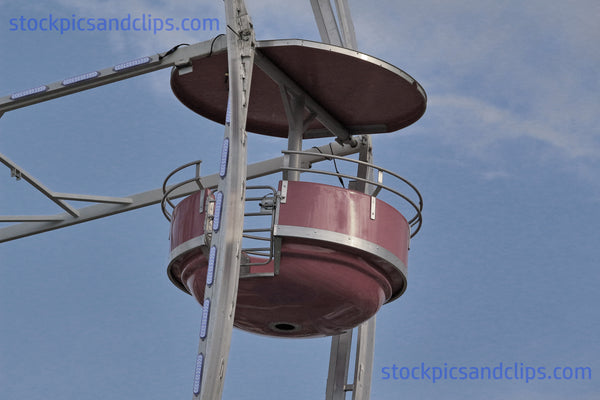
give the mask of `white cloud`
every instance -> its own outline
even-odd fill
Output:
[[[558,129],[542,120],[527,118],[506,108],[499,107],[480,99],[457,95],[443,95],[429,97],[429,112],[433,114],[436,123],[439,123],[444,136],[450,136],[461,145],[466,145],[476,152],[484,152],[498,142],[523,138],[534,139],[548,146],[561,155],[569,159],[582,158],[600,158],[600,143],[592,137],[585,135]]]
[[[584,0],[565,3],[530,2],[462,1],[447,2],[408,0],[401,3],[387,1],[376,8],[358,0],[351,4],[360,48],[404,69],[424,86],[429,98],[426,116],[416,124],[415,130],[433,132],[457,155],[476,159],[495,172],[490,175],[503,176],[511,156],[523,147],[535,150],[528,154],[533,162],[551,162],[559,167],[572,170],[579,176],[592,177],[600,162],[600,99],[597,95],[600,91],[600,52],[595,51],[595,41],[600,35],[600,26],[597,22],[600,6],[597,2]]]
[[[389,1],[372,8],[367,2],[351,1],[350,5],[361,49],[403,68],[422,83],[430,97],[426,121],[462,153],[485,160],[500,146],[518,145],[518,140],[534,140],[540,144],[540,158],[550,154],[585,171],[597,163],[600,152],[598,113],[600,82],[597,66],[600,62],[600,52],[591,51],[591,38],[600,37],[600,26],[594,18],[600,6],[594,1],[576,1],[568,4],[533,1],[524,5],[518,2],[470,1],[447,2],[407,0],[401,3]],[[224,10],[221,2],[118,1],[114,0],[83,2],[72,0],[56,0],[67,10],[89,16],[121,17],[136,12],[161,17],[181,18],[196,15],[219,18],[224,22]],[[303,37],[319,39],[309,1],[282,3],[275,0],[248,0],[247,5],[260,39]],[[139,56],[165,50],[178,43],[202,41],[215,36],[217,32],[153,34],[147,33],[119,32],[107,36],[112,50],[121,57]],[[161,96],[170,91],[163,75],[153,74],[152,85]]]

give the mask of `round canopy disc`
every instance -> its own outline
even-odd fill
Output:
[[[397,131],[417,121],[426,110],[426,94],[422,87],[409,75],[388,63],[356,51],[321,43],[295,39],[264,41],[258,42],[257,49],[348,130],[352,134],[380,133]],[[211,120],[224,124],[228,98],[228,70],[226,49],[193,61],[193,71],[182,75],[174,67],[171,77],[171,87],[177,98],[190,109]],[[265,72],[255,65],[253,71],[246,129],[251,132],[271,136],[288,137],[288,123],[280,88]],[[303,138],[334,136],[315,118],[311,118],[310,112],[305,109],[305,120],[309,122]]]

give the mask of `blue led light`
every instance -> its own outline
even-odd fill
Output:
[[[204,301],[202,319],[201,321],[200,336],[201,339],[205,339],[207,335],[207,331],[209,315],[210,311],[210,299],[206,298]]]
[[[25,90],[11,94],[10,98],[13,100],[24,97],[44,92],[48,90],[48,86],[42,85],[44,86],[40,86],[33,88]]]
[[[231,120],[231,98],[228,98],[227,108],[226,113],[226,124],[229,125]]]
[[[206,285],[210,287],[213,284],[214,280],[214,274],[216,259],[217,248],[213,245],[210,249],[209,255],[208,266],[207,272]]]
[[[203,368],[204,355],[201,352],[197,357],[195,370],[194,379],[193,392],[196,396],[200,394],[201,385]]]
[[[220,226],[222,210],[223,200],[223,193],[219,191],[220,192],[216,192],[215,196],[216,200],[215,205],[215,210],[213,222],[213,229],[215,232],[219,230]]]
[[[230,144],[229,138],[225,138],[223,142],[221,155],[220,168],[220,177],[225,177],[227,172],[228,161],[229,147],[229,142]]]
[[[65,86],[83,81],[94,78],[99,76],[101,74],[97,71],[93,71],[85,74],[83,74],[69,78],[66,79],[62,81],[62,85]]]
[[[114,71],[119,71],[127,69],[141,65],[149,63],[152,59],[149,57],[143,57],[116,65],[113,68]]]

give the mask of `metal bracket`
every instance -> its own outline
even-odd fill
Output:
[[[280,202],[281,204],[285,204],[287,200],[288,182],[287,180],[283,180],[281,186],[280,198]]]
[[[371,195],[370,202],[370,218],[371,220],[375,220],[376,218],[376,197],[372,196]]]
[[[15,177],[17,181],[21,179],[21,171],[15,168],[11,168],[11,177]]]
[[[305,107],[310,113],[315,113],[317,118],[325,128],[329,130],[333,135],[337,137],[336,141],[341,144],[348,143],[355,147],[356,142],[346,128],[319,103],[267,57],[257,50],[255,58],[256,65],[263,71],[276,83],[281,87],[285,87],[287,91],[291,92],[294,95],[304,98]]]

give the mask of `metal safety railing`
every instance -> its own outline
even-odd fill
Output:
[[[394,195],[402,200],[414,212],[407,218],[411,231],[411,237],[415,236],[421,228],[422,224],[422,219],[423,199],[419,191],[414,185],[404,178],[388,169],[367,162],[330,154],[323,154],[324,159],[331,159],[363,166],[371,169],[373,178],[363,178],[338,172],[336,167],[336,172],[322,170],[318,170],[310,168],[312,164],[308,163],[309,168],[289,166],[289,162],[284,162],[283,171],[297,171],[303,173],[307,173],[324,175],[336,177],[339,179],[344,178],[354,181],[364,183],[367,187],[367,194],[373,197],[378,196],[381,191],[384,190]],[[400,182],[412,192],[412,199],[407,195],[383,183],[384,177],[386,174]],[[302,157],[315,156],[312,152],[285,150],[281,152],[288,158],[292,155],[300,156],[300,165],[302,165]]]
[[[244,223],[242,251],[248,261],[250,256],[258,257],[251,261],[242,262],[242,266],[266,265],[272,261],[274,256],[273,233],[275,221],[275,209],[277,202],[277,190],[270,186],[264,185],[246,186],[246,206],[252,207],[253,204],[258,207],[258,211],[246,211],[244,215],[245,219]],[[163,196],[161,202],[161,209],[166,218],[171,222],[173,218],[173,212],[176,206],[175,198],[181,197],[176,191],[193,182],[198,186],[198,190],[203,190],[204,186],[201,181],[200,172],[201,159],[183,165],[172,171],[165,179],[162,186]],[[171,184],[170,182],[174,176],[181,172],[191,168],[195,169],[193,177]],[[205,209],[207,221],[206,232],[212,232],[213,216],[208,205]],[[215,196],[210,196],[206,201],[209,205],[215,202]],[[262,217],[268,221],[257,222]],[[216,189],[212,188],[213,195]],[[262,191],[261,195],[256,193]],[[200,202],[204,205],[204,200]]]
[[[254,212],[250,211],[244,213],[245,221],[244,220],[243,238],[247,243],[242,242],[242,251],[249,256],[256,256],[261,260],[243,262],[241,266],[250,266],[265,265],[271,262],[274,256],[274,247],[273,234],[275,222],[275,210],[277,202],[277,190],[270,186],[262,185],[260,186],[248,186],[246,189],[246,205],[257,203],[260,211]],[[262,196],[248,196],[248,194],[259,190],[268,191],[268,193]],[[258,221],[259,217],[268,218],[268,221],[255,225],[254,221]],[[253,247],[247,247],[248,244]]]
[[[162,187],[163,196],[161,202],[161,210],[170,223],[172,220],[172,212],[176,206],[173,201],[175,196],[174,195],[176,190],[190,183],[196,183],[198,186],[198,190],[202,190],[204,188],[201,182],[200,169],[201,159],[196,161],[190,162],[179,167],[172,171],[164,180]],[[169,185],[169,180],[178,173],[193,166],[195,167],[195,173],[194,177],[171,185]],[[167,206],[171,208],[171,211],[167,210]]]

